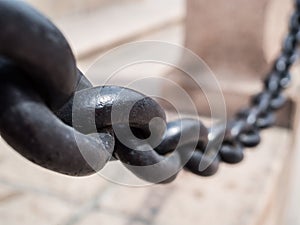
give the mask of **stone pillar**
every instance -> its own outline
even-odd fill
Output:
[[[272,46],[266,46],[266,42],[272,42],[274,47],[272,54],[275,58],[274,49],[278,50],[278,46],[280,46],[283,32],[287,26],[288,20],[287,13],[292,1],[282,0],[211,0],[187,0],[186,35],[185,45],[203,59],[222,80],[225,75],[226,79],[250,76],[251,77],[259,77],[264,76],[268,68],[268,59],[266,51],[270,51],[265,47],[272,48]],[[269,29],[275,25],[275,29]]]
[[[186,0],[186,31],[185,46],[205,61],[216,76],[221,85],[227,108],[228,117],[230,117],[240,108],[247,106],[250,96],[262,89],[262,80],[266,75],[271,66],[271,63],[280,51],[283,39],[288,27],[290,13],[292,6],[292,1],[282,0]],[[185,74],[174,71],[169,76],[178,83],[191,95],[199,109],[199,112],[203,115],[210,116],[210,111],[209,106],[206,101],[204,94],[193,86]],[[172,90],[163,90],[167,95],[172,94]],[[183,63],[190,63],[185,61],[183,57]]]

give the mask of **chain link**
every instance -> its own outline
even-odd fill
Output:
[[[256,95],[252,98],[250,107],[239,111],[236,115],[236,118],[230,123],[235,125],[226,125],[226,133],[235,133],[235,135],[225,136],[223,143],[220,149],[220,153],[222,157],[223,161],[230,163],[237,163],[241,161],[243,157],[242,154],[242,149],[245,147],[254,147],[258,145],[260,141],[259,130],[272,126],[275,122],[275,111],[283,107],[287,99],[281,92],[289,86],[291,79],[290,68],[297,59],[297,49],[300,38],[300,0],[295,0],[295,11],[290,18],[289,32],[284,41],[281,55],[275,60],[274,65],[270,73],[266,78],[264,82],[264,90]]]
[[[222,124],[208,130],[198,119],[182,119],[166,123],[165,112],[154,100],[133,90],[115,86],[93,87],[84,75],[76,68],[76,64],[71,48],[59,30],[45,17],[22,1],[1,0],[0,5],[0,80],[0,133],[7,143],[26,158],[39,165],[57,172],[74,176],[84,176],[99,170],[110,160],[119,160],[138,177],[150,182],[168,183],[175,179],[182,166],[193,173],[202,176],[211,176],[217,172],[220,162],[233,164],[241,162],[244,157],[244,147],[256,147],[261,141],[260,130],[272,126],[275,121],[275,112],[285,104],[286,98],[282,93],[291,81],[290,68],[297,58],[296,50],[300,39],[300,0],[295,0],[295,11],[291,17],[288,34],[283,44],[282,53],[275,62],[271,71],[264,81],[264,90],[252,98],[250,107],[239,111],[226,126]],[[140,139],[148,141],[142,143],[131,137],[126,126],[128,122],[131,131]],[[148,126],[155,117],[164,122],[151,127]],[[223,133],[225,136],[220,147],[214,145]],[[124,117],[123,112],[130,106],[129,119]],[[117,129],[127,141],[126,145],[117,134]],[[77,123],[74,123],[73,112],[77,112]],[[112,111],[117,112],[112,119]]]

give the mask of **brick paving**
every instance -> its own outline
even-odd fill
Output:
[[[253,218],[258,219],[261,215],[262,209],[268,201],[268,195],[273,180],[278,176],[284,156],[284,152],[273,148],[279,144],[283,145],[280,149],[285,148],[283,142],[270,144],[268,140],[273,139],[265,135],[263,144],[257,151],[249,153],[244,163],[237,166],[227,166],[223,165],[219,173],[211,178],[201,178],[186,172],[182,172],[174,183],[167,185],[158,185],[143,187],[129,187],[112,183],[97,175],[84,178],[74,178],[54,173],[34,165],[21,157],[1,140],[0,145],[0,225],[31,225],[35,224],[50,225],[172,225],[182,225],[205,224],[216,225],[253,224]],[[288,132],[274,128],[271,135],[288,139]]]

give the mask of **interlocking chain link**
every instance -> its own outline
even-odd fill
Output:
[[[259,130],[267,128],[273,125],[275,121],[275,117],[274,112],[282,107],[285,103],[287,99],[282,93],[289,85],[291,80],[290,69],[293,64],[296,60],[298,56],[297,51],[298,44],[300,40],[300,0],[295,0],[295,10],[291,17],[289,27],[289,32],[284,41],[281,54],[275,61],[273,66],[269,74],[264,81],[264,90],[256,95],[252,98],[250,107],[239,111],[227,127],[223,145],[220,150],[220,156],[223,161],[229,163],[239,163],[243,158],[242,149],[245,147],[254,147],[258,145],[261,139],[259,134]]]
[[[147,181],[165,183],[172,181],[182,167],[198,175],[205,176],[213,175],[218,169],[220,162],[237,163],[243,159],[243,148],[257,146],[260,141],[259,130],[272,126],[275,120],[274,111],[282,107],[287,99],[281,93],[288,85],[291,79],[289,71],[296,58],[296,50],[300,37],[300,1],[296,0],[294,13],[291,18],[289,33],[284,43],[281,55],[275,62],[271,71],[265,80],[264,90],[253,98],[250,107],[239,112],[226,126],[222,125],[209,130],[197,119],[182,119],[166,123],[165,111],[152,99],[140,93],[130,89],[114,86],[93,87],[86,77],[78,70],[71,48],[59,30],[46,18],[34,9],[22,1],[0,0],[0,7],[0,132],[5,141],[27,159],[45,168],[61,173],[74,176],[82,176],[91,174],[102,169],[109,160],[119,160],[130,170],[139,177]],[[74,124],[73,111],[79,112],[78,120],[96,126],[96,132],[89,126]],[[139,139],[150,140],[142,144],[134,138],[127,137],[126,123]],[[225,133],[221,147],[214,146],[214,141]],[[164,122],[150,128],[149,124],[155,118]],[[129,118],[125,118],[122,112],[131,105]],[[128,140],[126,145],[117,134],[117,130]],[[117,112],[112,119],[112,110]],[[206,165],[204,169],[200,163]]]

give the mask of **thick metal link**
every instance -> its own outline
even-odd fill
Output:
[[[93,87],[84,75],[77,69],[75,60],[69,44],[59,30],[45,17],[22,1],[1,0],[0,5],[0,25],[2,29],[0,36],[0,131],[2,137],[17,151],[32,162],[54,171],[68,175],[79,176],[91,174],[101,169],[110,160],[120,160],[126,167],[140,178],[150,182],[168,183],[172,181],[183,167],[197,175],[210,176],[216,173],[221,161],[232,164],[241,162],[244,157],[244,147],[256,147],[260,142],[260,130],[272,126],[275,121],[274,111],[282,107],[287,100],[281,93],[290,84],[291,77],[289,70],[296,59],[296,49],[300,39],[300,0],[295,1],[295,11],[290,20],[289,32],[283,44],[282,54],[275,61],[271,72],[264,82],[264,90],[252,98],[250,108],[239,111],[224,129],[222,124],[216,129],[217,133],[210,133],[198,119],[183,119],[166,123],[165,111],[154,100],[133,90],[115,86]],[[221,146],[213,145],[223,132],[225,136]],[[158,119],[162,122],[150,127],[152,119]],[[127,110],[130,112],[127,118],[123,112]],[[208,136],[213,137],[209,143]],[[72,117],[76,111],[76,118]]]
[[[2,57],[8,58],[16,62],[19,68],[26,72],[28,79],[31,79],[32,83],[43,97],[49,107],[53,109],[58,109],[69,99],[75,90],[80,77],[77,72],[76,63],[71,49],[67,41],[58,29],[45,17],[22,1],[0,0],[0,25],[1,29],[0,40],[0,53]]]
[[[0,113],[0,128],[1,136],[16,150],[25,157],[31,161],[46,168],[65,174],[78,176],[92,174],[96,168],[101,169],[110,158],[111,153],[113,150],[113,137],[108,130],[100,134],[101,139],[97,139],[80,133],[60,121],[45,104],[41,97],[35,90],[31,83],[29,83],[23,71],[18,69],[16,65],[3,60],[1,60],[0,67],[1,74],[0,79],[0,102],[1,106]],[[91,158],[100,159],[89,165],[79,151],[79,145],[85,147],[87,157]]]
[[[135,91],[121,87],[109,86],[93,88],[91,84],[76,67],[73,54],[66,40],[57,28],[43,16],[24,2],[18,1],[2,0],[0,4],[0,23],[2,30],[0,34],[0,102],[1,106],[0,115],[0,128],[1,136],[16,150],[25,157],[35,163],[51,170],[69,175],[78,176],[87,175],[99,170],[110,160],[116,158],[122,161],[124,165],[141,178],[150,182],[168,182],[174,179],[185,163],[192,159],[201,160],[199,153],[193,154],[195,146],[200,153],[206,147],[208,134],[207,130],[200,121],[188,119],[167,124],[167,129],[163,126],[155,126],[151,131],[154,135],[154,139],[164,140],[154,149],[151,142],[142,145],[135,139],[127,139],[134,147],[126,147],[116,134],[114,128],[129,125],[131,130],[141,138],[146,138],[150,134],[149,125],[151,120],[157,118],[165,122],[165,114],[163,110],[154,100]],[[77,120],[84,123],[74,123],[72,116],[73,111],[79,112]],[[131,105],[129,118],[124,117],[123,110]],[[186,166],[196,173],[200,173],[198,167]],[[113,108],[118,114],[112,120],[111,116]],[[136,169],[136,165],[151,169]],[[167,173],[159,180],[162,173]]]

